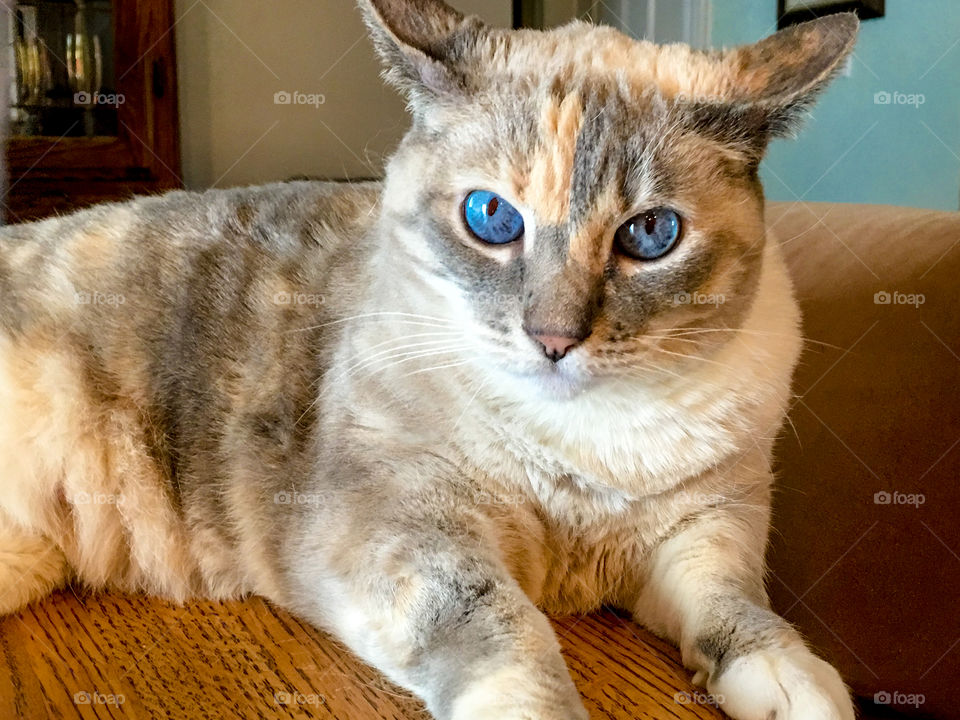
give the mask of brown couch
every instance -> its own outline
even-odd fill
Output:
[[[785,247],[804,314],[804,333],[809,339],[794,386],[797,398],[778,450],[779,485],[770,558],[770,587],[775,608],[801,627],[816,647],[840,668],[857,695],[878,703],[870,712],[886,709],[947,720],[960,716],[960,488],[960,214],[879,206],[787,203],[770,205],[767,220]]]

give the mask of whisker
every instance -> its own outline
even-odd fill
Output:
[[[690,360],[695,360],[725,368],[726,369],[735,371],[738,369],[727,363],[723,363],[712,359],[703,357],[670,351],[658,346],[654,346],[650,348],[650,352],[659,352],[668,355]]]
[[[366,349],[373,349],[395,341],[402,341],[410,339],[429,337],[448,337],[454,335],[462,334],[462,331],[454,330],[447,330],[449,331],[437,332],[430,332],[418,333],[391,338],[387,340],[372,346]]]
[[[372,355],[366,354],[357,362],[346,369],[335,381],[344,378],[356,369],[364,365],[369,361],[396,351],[417,347],[426,346],[435,344],[439,345],[447,342],[462,333],[452,331],[448,333],[426,333],[421,335],[441,335],[445,337],[434,340],[398,346],[390,347]],[[404,336],[397,338],[392,338],[364,350],[371,350],[384,345],[392,343],[403,342],[410,338],[417,337],[416,334],[411,336]],[[325,375],[321,375],[312,385],[318,384],[324,380]],[[354,359],[360,357],[360,355],[355,355]]]
[[[794,334],[731,328],[676,328],[660,331],[664,334],[648,333],[643,337],[660,338],[675,338],[699,334],[722,332],[774,337],[782,337],[795,338]],[[839,346],[805,337],[801,337],[801,342],[827,347],[833,349],[844,350]]]
[[[486,385],[488,378],[484,378],[482,382],[478,386],[476,390],[467,402],[457,419],[452,428],[448,438],[448,442],[453,436],[467,412],[467,411],[476,399],[480,392]]]
[[[442,349],[447,340],[436,340],[427,342],[410,344],[409,346],[390,348],[380,352],[366,358],[345,371],[345,375],[355,371],[361,371],[379,362],[415,355],[424,352],[430,352]],[[467,344],[461,347],[469,347]],[[405,352],[396,352],[401,350]]]
[[[415,371],[404,375],[401,377],[406,377],[432,371],[462,366],[468,364],[468,359],[460,362],[436,366]]]
[[[339,387],[341,381],[353,374],[363,371],[381,361],[397,360],[375,370],[378,372],[382,372],[392,367],[424,357],[459,352],[466,349],[470,349],[471,345],[467,344],[460,346],[456,346],[446,349],[439,349],[408,351],[391,356],[381,358],[366,362],[364,367],[354,366],[341,373],[322,389],[317,396],[304,411],[298,419],[295,424],[299,424],[302,420],[315,406],[319,404],[328,390]],[[322,376],[318,381],[323,382],[327,376]]]
[[[360,358],[360,363],[380,355],[400,350],[432,344],[444,342],[463,334],[457,331],[449,331],[440,333],[429,333],[417,334],[393,338],[386,340],[364,349],[362,359],[359,354],[355,357]],[[396,343],[402,343],[412,339],[426,337],[429,336],[435,336],[434,340],[422,340],[422,341],[405,345],[396,345]],[[394,345],[377,353],[367,354],[367,351],[371,351],[386,345]]]
[[[646,377],[643,371],[653,371],[668,375],[683,380],[688,379],[682,375],[653,364],[649,362],[645,362],[642,366],[638,366],[626,368],[629,375],[633,375],[641,378]]]
[[[440,325],[426,325],[426,326],[449,327],[458,327],[457,323],[450,319],[418,314],[395,311],[383,311],[354,315],[318,325],[286,331],[290,333],[305,332],[358,320],[371,319],[392,320],[400,323],[404,319],[409,318],[426,323],[440,323]],[[419,323],[411,321],[406,324],[419,324]]]
[[[655,346],[650,350],[688,360],[694,360],[708,364],[715,365],[735,373],[739,372],[740,369],[727,363],[724,363],[708,358],[665,350],[664,348]],[[775,379],[771,372],[771,380],[779,387],[789,390],[790,386],[790,381],[785,382]]]

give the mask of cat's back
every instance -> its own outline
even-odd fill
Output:
[[[367,226],[379,197],[378,183],[353,184],[294,182],[198,193],[181,191],[98,206],[69,215],[27,224],[9,226],[0,230],[0,329],[12,334],[37,323],[84,324],[84,319],[99,326],[132,313],[172,312],[177,307],[226,312],[225,301],[273,289],[266,300],[282,303],[287,294],[294,305],[297,293],[310,285],[315,305],[322,294],[316,284],[330,279],[342,265],[344,277],[357,274],[351,266],[362,264]]]
[[[220,230],[257,228],[279,240],[285,232],[317,230],[349,231],[371,213],[379,199],[381,184],[377,182],[350,183],[311,181],[296,181],[234,188],[199,191],[176,190],[161,194],[134,197],[127,201],[100,204],[65,215],[0,228],[0,246],[8,251],[29,242],[41,243],[48,249],[57,241],[63,242],[78,233],[105,230],[112,225],[115,234],[134,231],[175,241],[197,237],[212,238]]]

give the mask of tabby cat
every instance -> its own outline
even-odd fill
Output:
[[[612,604],[680,647],[684,663],[735,720],[852,720],[852,704],[837,671],[810,652],[797,632],[769,609],[764,586],[764,553],[770,513],[772,444],[783,420],[800,343],[798,313],[778,245],[766,237],[758,167],[771,138],[787,134],[850,53],[858,30],[854,15],[837,15],[787,29],[753,46],[712,53],[635,41],[612,29],[577,22],[550,32],[494,30],[436,0],[361,0],[361,8],[390,79],[408,98],[414,121],[380,184],[341,185],[304,182],[143,198],[2,231],[0,244],[0,612],[11,613],[70,581],[185,600],[259,594],[337,635],[364,659],[422,698],[435,718],[463,720],[582,720],[586,715],[545,614],[584,613]]]

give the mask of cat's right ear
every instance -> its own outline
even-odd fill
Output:
[[[792,134],[816,99],[839,72],[853,51],[858,36],[859,22],[853,12],[831,15],[787,28],[757,43],[717,54],[703,75],[720,89],[715,97],[719,102],[710,101],[692,103],[690,115],[696,128],[742,150],[755,162],[759,162],[770,139]]]
[[[466,70],[462,63],[479,41],[486,27],[475,17],[466,17],[440,0],[359,0],[359,5],[377,51],[384,63],[384,77],[404,92],[415,111],[426,101],[463,92],[467,85]]]

